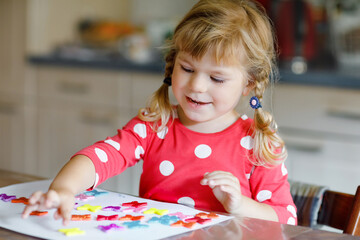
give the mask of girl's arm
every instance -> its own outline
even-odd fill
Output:
[[[256,218],[278,222],[279,220],[277,215],[275,211],[272,207],[267,204],[263,203],[260,203],[248,197],[244,196],[242,196],[242,200],[241,209],[239,209],[238,213],[233,213],[233,215],[245,216],[249,217]]]
[[[55,219],[62,218],[65,226],[70,220],[70,214],[73,208],[75,200],[74,196],[80,192],[90,188],[95,183],[95,168],[91,160],[87,156],[81,155],[77,155],[65,164],[65,165],[60,171],[51,184],[47,193],[43,193],[40,191],[33,193],[29,200],[29,205],[26,206],[21,217],[25,218],[28,217],[31,212],[37,210],[42,210],[52,208],[56,208],[57,210],[54,215]]]
[[[212,189],[215,196],[222,204],[227,212],[233,215],[237,216],[241,216],[264,219],[274,221],[279,221],[278,217],[275,211],[272,207],[267,204],[261,203],[242,195],[240,185],[238,180],[235,176],[228,172],[219,171],[215,171],[210,173],[206,173],[201,181],[201,185],[207,185]]]

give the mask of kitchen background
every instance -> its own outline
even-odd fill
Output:
[[[52,178],[68,159],[78,150],[98,140],[112,135],[144,106],[147,97],[161,85],[163,66],[161,45],[165,39],[171,36],[174,26],[197,0],[189,0],[0,0],[0,168],[12,171]],[[268,93],[264,107],[273,112],[281,133],[287,144],[289,156],[286,163],[290,179],[329,186],[335,190],[354,193],[360,182],[360,3],[356,0],[261,0],[275,24],[279,46],[280,81]],[[118,176],[107,181],[103,187],[137,195],[141,163]],[[237,109],[252,116],[246,100]]]

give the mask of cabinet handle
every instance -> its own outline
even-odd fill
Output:
[[[0,113],[5,114],[11,114],[15,113],[15,108],[14,104],[10,103],[0,102]]]
[[[360,113],[352,112],[344,110],[343,110],[332,108],[327,110],[326,113],[328,116],[333,117],[345,119],[352,120],[360,121]]]
[[[75,94],[84,94],[88,93],[89,89],[89,86],[85,83],[64,82],[61,82],[58,87],[59,91],[64,92],[62,93]]]
[[[100,126],[110,126],[112,123],[112,117],[110,116],[95,116],[91,114],[87,113],[84,113],[82,116],[82,122],[86,124]]]
[[[314,153],[316,153],[321,152],[322,148],[322,146],[316,145],[310,145],[295,143],[286,143],[287,149],[291,150],[295,150],[303,152]]]
[[[295,150],[303,152],[314,153],[318,153],[322,151],[323,149],[323,142],[320,140],[307,139],[292,137],[287,137],[289,138],[284,137],[285,144],[288,150]]]

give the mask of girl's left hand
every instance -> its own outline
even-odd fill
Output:
[[[229,172],[219,171],[215,171],[210,173],[205,173],[204,178],[200,182],[201,185],[208,185],[212,190],[215,196],[222,204],[224,208],[228,213],[237,215],[241,214],[241,205],[242,197],[240,185],[239,181],[234,175]]]

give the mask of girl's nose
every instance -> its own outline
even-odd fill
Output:
[[[206,92],[207,90],[207,86],[208,82],[205,76],[201,76],[200,74],[194,74],[191,78],[188,84],[189,84],[189,88],[194,92]]]

